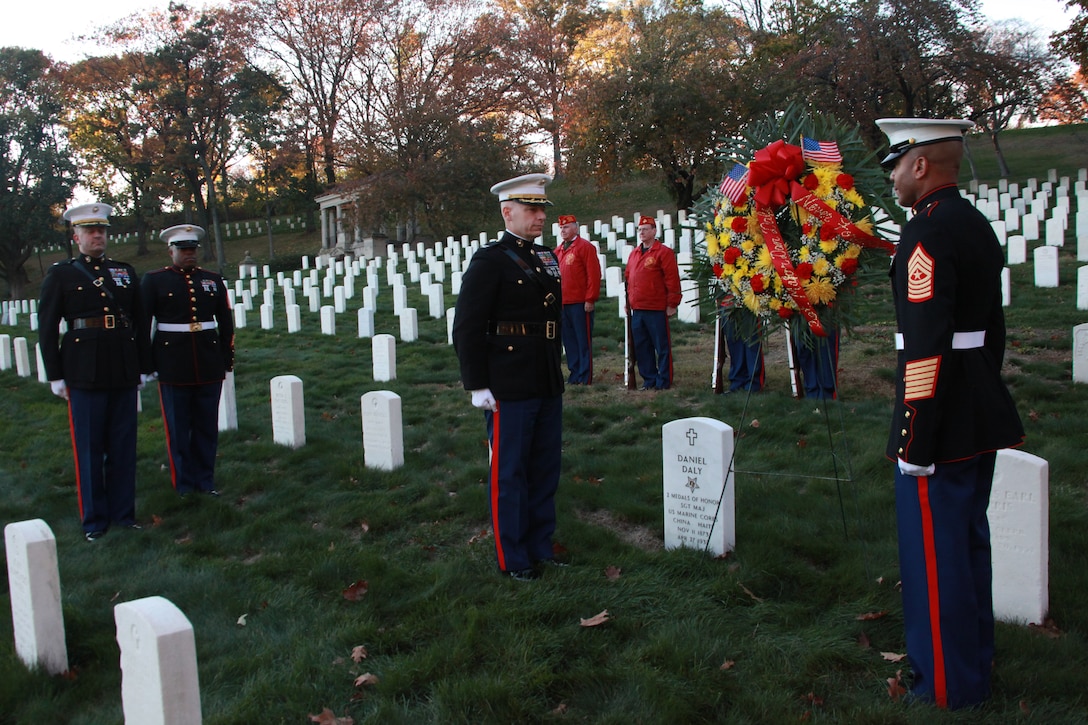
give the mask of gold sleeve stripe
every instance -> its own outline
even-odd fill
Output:
[[[907,362],[905,368],[905,382],[904,401],[930,398],[934,395],[940,363],[940,355],[930,358]]]

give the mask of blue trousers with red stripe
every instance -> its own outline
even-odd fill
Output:
[[[668,317],[665,310],[632,310],[632,341],[638,370],[644,381],[644,388],[667,389],[671,387],[673,374],[670,333]]]
[[[972,707],[989,699],[994,647],[991,550],[987,511],[996,456],[992,451],[963,461],[937,464],[932,476],[912,477],[896,471],[896,498],[904,622],[908,657],[915,677],[911,692],[919,699],[950,708]]]
[[[215,490],[214,473],[218,439],[218,409],[223,382],[194,385],[173,385],[160,382],[158,387],[166,432],[167,448],[171,463],[171,480],[175,491],[180,494]]]
[[[105,532],[112,522],[124,526],[135,524],[137,425],[137,390],[134,386],[117,389],[93,390],[69,388],[69,417],[76,471],[79,509],[84,533]]]
[[[592,331],[595,312],[585,311],[584,302],[562,306],[562,339],[568,368],[570,372],[568,383],[589,385],[592,381]]]
[[[489,485],[489,503],[499,570],[506,571],[525,570],[537,562],[554,558],[552,538],[556,525],[555,496],[560,475],[562,438],[562,396],[513,401],[499,400],[496,411],[485,411],[491,454]]]

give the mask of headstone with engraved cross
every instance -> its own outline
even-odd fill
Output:
[[[682,547],[698,548],[721,556],[735,548],[735,492],[732,466],[734,445],[733,429],[720,421],[704,417],[693,417],[670,422],[662,427],[664,521],[666,549]]]

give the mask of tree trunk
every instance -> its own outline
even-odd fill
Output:
[[[1003,178],[1007,178],[1010,174],[1009,168],[998,141],[998,132],[995,130],[990,133],[992,143],[997,159],[999,167],[1000,175]]]
[[[206,155],[202,154],[200,158],[207,182],[207,193],[208,197],[206,207],[210,213],[210,223],[214,239],[216,252],[217,270],[220,274],[224,274],[226,266],[225,251],[219,227],[214,180]]]
[[[274,244],[272,226],[272,206],[270,200],[266,198],[265,206],[266,212],[266,220],[269,249],[269,259],[275,259]]]

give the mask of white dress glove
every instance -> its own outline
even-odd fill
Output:
[[[53,394],[66,400],[70,399],[69,398],[68,390],[64,379],[59,379],[61,380],[50,381],[50,386]]]
[[[899,469],[903,474],[917,477],[922,476],[929,476],[933,474],[935,470],[935,464],[931,464],[924,466],[909,463],[901,459],[898,459],[898,465]]]
[[[492,411],[496,410],[496,401],[488,387],[483,389],[471,391],[471,400],[474,407]]]
[[[141,374],[140,378],[141,386],[158,379],[158,372],[153,372],[148,374]]]

